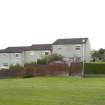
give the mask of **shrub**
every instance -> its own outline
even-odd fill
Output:
[[[47,58],[45,57],[41,59],[39,59],[37,60],[37,64],[47,64],[48,62]]]
[[[26,63],[25,62],[24,67],[30,65],[36,65],[38,63],[34,62],[30,62],[32,63]]]
[[[29,64],[24,67],[25,71],[24,78],[29,78],[34,77],[34,74],[35,66],[31,64]]]
[[[85,74],[105,74],[105,63],[100,63],[102,62],[98,63],[85,63]]]
[[[51,54],[53,55],[49,55],[47,58],[47,59],[49,63],[54,61],[63,60],[63,56],[62,56],[58,54]]]
[[[12,65],[8,68],[11,70],[24,70],[24,67],[18,64],[16,65]]]

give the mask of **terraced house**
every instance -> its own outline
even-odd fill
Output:
[[[54,43],[50,44],[37,44],[29,46],[13,47],[9,47],[5,49],[1,49],[0,52],[0,68],[9,68],[10,65],[14,65],[18,64],[24,66],[25,63],[37,62],[37,59],[40,59],[44,57],[45,56],[53,54],[58,54],[62,55],[65,61],[72,61],[70,62],[78,61],[82,61],[83,59],[83,53],[84,55],[84,59],[86,62],[90,61],[91,57],[90,52],[90,46],[89,39],[87,38],[72,38],[68,39],[57,39]]]

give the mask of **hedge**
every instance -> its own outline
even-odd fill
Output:
[[[85,63],[85,74],[105,74],[105,63],[100,63],[102,62],[98,63]]]
[[[37,60],[37,64],[47,64],[48,62],[46,58],[42,58],[44,59],[39,59]]]

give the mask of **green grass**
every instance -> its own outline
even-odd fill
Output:
[[[0,79],[0,105],[105,105],[105,78],[103,77],[97,77],[93,78],[93,77],[86,78],[82,80],[80,78],[72,77],[35,77],[37,78],[19,79]]]

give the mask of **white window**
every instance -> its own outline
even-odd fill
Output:
[[[80,46],[77,46],[76,45],[75,50],[80,50],[81,49]]]
[[[8,63],[3,63],[3,66],[8,66]]]
[[[16,54],[16,57],[19,57],[19,54]]]
[[[45,55],[48,55],[50,53],[46,52],[45,51]]]
[[[4,53],[3,52],[3,56],[6,56],[8,54]]]
[[[58,50],[61,50],[63,48],[58,48]]]

